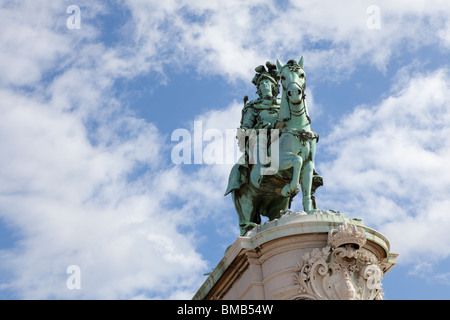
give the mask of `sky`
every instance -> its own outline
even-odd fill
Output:
[[[190,299],[223,256],[226,248],[239,237],[237,218],[230,196],[223,197],[236,153],[233,132],[239,125],[244,95],[256,99],[256,89],[251,82],[258,64],[304,58],[311,126],[320,136],[315,159],[316,170],[324,177],[324,186],[315,192],[319,208],[339,211],[388,236],[392,252],[399,253],[398,264],[383,277],[384,299],[450,299],[450,69],[450,7],[445,0],[386,1],[326,0],[281,1],[253,0],[82,1],[0,0],[0,259],[0,299]],[[182,141],[191,146],[181,162],[176,148]],[[301,210],[301,198],[294,200],[292,210]]]

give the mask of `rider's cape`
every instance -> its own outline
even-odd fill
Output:
[[[233,166],[229,176],[228,186],[225,192],[224,196],[228,195],[228,194],[234,190],[239,189],[244,185],[247,183],[248,169],[246,165],[240,164],[238,163]]]

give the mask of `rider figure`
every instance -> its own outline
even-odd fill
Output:
[[[238,213],[239,223],[241,230],[241,235],[245,234],[248,227],[254,225],[250,217],[246,217],[238,207],[235,198],[235,194],[241,187],[249,182],[250,164],[255,164],[257,154],[262,154],[267,155],[267,134],[258,134],[261,129],[269,130],[273,128],[277,119],[280,106],[281,99],[277,97],[279,91],[279,87],[278,83],[279,79],[276,68],[276,65],[268,61],[266,64],[267,69],[262,65],[255,68],[256,73],[252,81],[257,89],[258,98],[247,103],[247,95],[244,99],[244,104],[240,126],[237,131],[237,138],[240,151],[244,153],[243,158],[232,169],[230,173],[228,186],[225,195],[227,195],[232,192],[234,204]],[[252,138],[258,140],[253,143],[248,143]],[[261,148],[258,152],[257,147]],[[253,133],[249,130],[255,130]]]

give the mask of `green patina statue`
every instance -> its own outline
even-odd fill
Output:
[[[261,215],[267,217],[272,220],[280,217],[281,213],[286,211],[295,195],[301,191],[297,188],[301,184],[303,209],[308,213],[317,208],[313,194],[318,186],[322,186],[322,178],[314,171],[314,157],[318,136],[310,127],[311,121],[309,117],[305,96],[305,75],[302,56],[299,62],[291,60],[284,65],[277,59],[277,65],[270,62],[266,63],[267,70],[262,64],[255,69],[256,74],[251,82],[257,87],[259,98],[249,102],[247,95],[244,99],[241,122],[237,132],[238,146],[244,154],[238,163],[231,170],[227,189],[225,195],[231,194],[238,216],[241,236],[245,234],[248,230],[261,223]],[[277,97],[279,90],[278,80],[281,80],[283,90],[281,99]]]

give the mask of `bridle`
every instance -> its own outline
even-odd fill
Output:
[[[305,91],[306,87],[306,77],[305,75],[305,80],[302,87],[299,86],[297,82],[292,81],[286,86],[284,85],[282,81],[281,82],[283,90],[283,91],[287,91],[287,88],[292,84],[294,84],[299,87],[302,91],[302,96],[300,101],[299,104],[303,103],[303,107],[299,111],[295,111],[291,109],[291,103],[287,93],[285,97],[288,104],[290,113],[296,117],[301,116],[304,114],[308,120],[308,121],[311,125],[311,120],[308,115],[307,113],[305,101],[306,95]],[[293,72],[301,68],[297,65],[286,65],[280,70],[280,74],[285,67],[289,67],[291,72]]]

